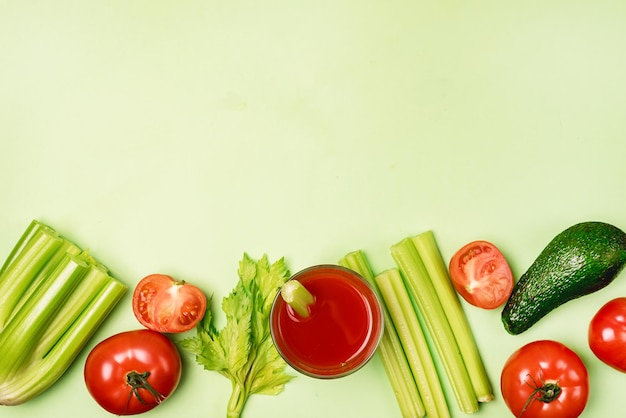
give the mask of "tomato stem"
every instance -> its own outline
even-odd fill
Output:
[[[149,405],[142,396],[139,389],[144,389],[150,393],[154,399],[154,403],[159,404],[164,401],[166,397],[153,388],[151,384],[148,381],[150,374],[149,370],[142,373],[132,371],[126,374],[126,382],[131,388],[129,394],[129,402],[133,395],[136,397],[139,402],[145,405]]]
[[[534,378],[529,374],[528,376],[532,383],[526,380],[526,384],[533,388],[533,389],[519,415],[518,418],[521,418],[522,416],[534,401],[538,401],[546,403],[549,403],[557,399],[560,395],[562,390],[558,383],[559,382],[545,382],[541,377],[541,385],[538,385]]]

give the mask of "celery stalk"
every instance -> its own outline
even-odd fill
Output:
[[[46,262],[45,264],[30,281],[27,288],[19,299],[17,303],[13,308],[11,316],[7,320],[9,323],[15,315],[21,310],[22,306],[30,300],[33,293],[38,290],[42,282],[53,273],[52,270],[58,267],[58,266],[68,254],[73,255],[78,255],[81,251],[77,246],[70,242],[63,239],[62,241],[55,251]]]
[[[383,306],[384,324],[383,334],[378,351],[387,375],[389,379],[400,409],[403,418],[413,418],[425,416],[426,410],[401,343],[387,307],[374,280],[374,275],[363,251],[358,250],[347,254],[339,260],[338,264],[358,273],[367,280],[379,296]]]
[[[11,314],[23,295],[42,269],[54,255],[61,244],[63,240],[44,229],[39,229],[34,231],[31,238],[24,246],[15,257],[14,261],[7,266],[0,280],[0,295],[2,295],[2,304],[0,304],[0,330],[4,328]]]
[[[29,359],[32,350],[36,348],[39,340],[48,327],[54,316],[75,287],[81,279],[88,266],[74,257],[67,256],[50,275],[55,279],[45,281],[16,315],[12,319],[0,335],[0,347],[4,347],[0,370],[0,382],[12,378],[14,373],[18,372],[25,361]]]
[[[50,227],[34,219],[28,226],[16,243],[0,269],[0,277],[3,276],[5,271],[22,252],[32,240],[35,234],[42,232],[58,237],[58,234]]]
[[[454,335],[432,282],[414,244],[410,238],[405,238],[391,247],[391,254],[401,271],[407,287],[414,299],[423,318],[449,380],[459,408],[466,413],[473,413],[478,411],[478,401]]]
[[[425,407],[427,416],[444,418],[450,415],[438,374],[423,331],[400,273],[398,269],[388,269],[376,276],[375,280],[385,301],[385,305],[389,307],[390,314],[397,331]]]
[[[90,265],[84,276],[53,318],[43,334],[35,351],[34,355],[37,357],[42,357],[52,350],[54,346],[67,332],[70,328],[85,312],[89,312],[89,307],[97,296],[111,281],[106,271],[97,266]]]
[[[313,295],[297,280],[292,279],[288,281],[281,287],[280,292],[281,296],[288,305],[292,307],[297,314],[306,319],[310,314],[309,307],[315,302]]]
[[[28,368],[24,369],[21,375],[9,381],[0,384],[0,404],[9,405],[20,404],[35,397],[55,383],[71,365],[84,346],[121,298],[126,291],[126,286],[116,280],[108,280],[106,285],[100,291],[94,299],[60,339],[56,343],[53,348],[42,357],[36,357]]]
[[[108,274],[107,270],[92,257],[48,226],[33,220],[17,243],[0,270],[0,304],[3,323],[0,332],[0,405],[14,405],[23,403],[42,392],[59,379],[126,291],[126,286]]]
[[[400,342],[394,330],[394,333],[383,334],[379,348],[379,354],[398,403],[401,414],[403,418],[422,418],[426,415],[426,411],[413,377],[406,361],[406,358]],[[395,336],[396,340],[391,337]]]
[[[458,296],[451,282],[447,269],[435,240],[432,231],[427,231],[411,238],[422,260],[435,288],[445,312],[459,347],[476,395],[479,402],[488,402],[494,400],[494,393],[466,316],[463,310]]]

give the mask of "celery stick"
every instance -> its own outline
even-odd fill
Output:
[[[396,398],[403,418],[423,418],[426,414],[425,408],[411,372],[406,361],[406,358],[400,342],[394,329],[392,333],[388,332],[383,334],[379,348],[379,354],[382,361]],[[390,315],[386,312],[386,316]]]
[[[3,354],[0,360],[0,381],[10,379],[30,357],[32,353],[37,346],[40,338],[47,329],[54,316],[71,293],[87,270],[87,265],[76,257],[67,255],[50,274],[51,279],[44,282],[15,316],[0,335],[0,345],[3,349]]]
[[[83,278],[68,298],[64,301],[62,306],[52,319],[41,338],[34,353],[34,358],[44,357],[63,336],[79,317],[85,313],[93,302],[104,288],[109,285],[111,279],[106,272],[97,266],[90,265]]]
[[[33,220],[22,234],[7,257],[0,270],[0,276],[1,278],[9,265],[15,260],[19,258],[21,254],[34,237],[36,233],[43,231],[57,238],[58,238],[58,234],[50,227],[36,220]]]
[[[124,284],[109,276],[105,284],[87,307],[71,325],[67,331],[61,336],[53,347],[42,358],[34,357],[31,363],[24,369],[20,375],[16,375],[12,380],[0,383],[0,405],[14,405],[21,404],[31,399],[50,387],[62,376],[107,316],[118,303],[127,289]]]
[[[314,302],[314,296],[298,281],[293,279],[288,281],[281,287],[280,292],[281,296],[288,305],[292,307],[297,314],[306,319],[310,315],[309,308]]]
[[[56,249],[55,253],[51,255],[39,271],[30,281],[26,290],[19,299],[7,321],[7,323],[11,321],[16,314],[28,300],[30,300],[31,296],[49,276],[58,265],[65,258],[67,254],[76,255],[80,254],[81,250],[76,245],[69,241],[63,240],[61,243]]]
[[[7,266],[0,278],[0,295],[2,295],[2,302],[0,305],[0,331],[6,326],[9,317],[22,296],[37,276],[39,272],[46,264],[51,257],[53,257],[57,250],[62,244],[62,239],[51,233],[46,229],[38,228],[33,234],[31,238]]]
[[[0,405],[15,405],[23,403],[42,392],[55,382],[66,370],[127,289],[125,285],[109,275],[107,269],[87,253],[46,225],[34,220],[15,245],[0,271],[0,353]]]
[[[374,275],[363,251],[358,250],[347,254],[339,260],[338,264],[359,273],[362,277],[368,281],[381,300],[384,318],[384,325],[383,334],[378,351],[398,403],[403,418],[425,417],[426,411],[403,349],[387,307],[374,280]]]
[[[473,413],[478,411],[478,401],[454,335],[431,280],[417,251],[411,239],[406,238],[391,247],[391,254],[403,274],[407,287],[412,295],[424,319],[425,323],[449,380],[459,408],[466,413]]]
[[[382,272],[375,277],[376,281],[392,319],[421,395],[426,411],[426,415],[430,417],[446,417],[450,416],[441,384],[425,337],[400,273],[398,269],[390,269]]]
[[[427,231],[412,238],[414,244],[432,281],[445,312],[459,347],[476,395],[479,402],[488,402],[494,399],[494,393],[466,316],[463,310],[458,296],[451,282],[447,269],[435,240],[432,231]]]

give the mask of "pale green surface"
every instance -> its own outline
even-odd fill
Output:
[[[348,251],[363,248],[377,271],[393,266],[387,249],[402,238],[432,228],[446,261],[458,247],[473,239],[487,239],[500,246],[518,277],[554,235],[579,220],[602,220],[626,228],[625,166],[626,94],[626,3],[619,1],[496,2],[338,1],[300,2],[273,0],[251,2],[185,1],[0,1],[0,195],[3,201],[0,222],[0,254],[6,254],[33,217],[49,223],[89,248],[130,286],[148,273],[163,272],[193,281],[220,300],[235,285],[237,264],[243,252],[275,259],[284,255],[292,272],[316,263],[335,262]],[[611,416],[623,406],[624,376],[600,364],[586,346],[587,321],[606,300],[626,294],[625,272],[608,289],[562,307],[522,336],[508,336],[500,324],[499,311],[481,311],[464,304],[496,389],[501,367],[510,353],[525,342],[543,338],[558,339],[578,351],[588,366],[594,390],[584,416]],[[298,376],[279,397],[256,396],[250,400],[244,417],[394,417],[400,414],[378,358],[356,374],[338,381],[320,381]],[[223,417],[231,386],[224,377],[203,371],[186,357],[185,376],[176,395],[146,417]],[[57,385],[29,404],[1,410],[2,417],[108,417],[89,397],[81,380],[85,352]],[[90,344],[114,333],[137,327],[128,296]],[[474,416],[485,418],[509,416],[500,396]],[[453,417],[463,416],[453,403]]]

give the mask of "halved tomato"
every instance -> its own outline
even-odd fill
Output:
[[[184,281],[179,281],[167,275],[161,274],[153,274],[143,278],[135,288],[132,301],[133,311],[140,323],[151,330],[166,333],[178,333],[190,330],[202,319],[206,311],[207,299],[203,292],[197,287]]]
[[[507,261],[499,249],[493,244],[486,241],[479,240],[468,243],[455,253],[449,264],[449,271],[454,286],[458,293],[469,303],[475,306],[486,309],[494,309],[502,305],[509,297],[512,291],[514,283],[513,276]]]

